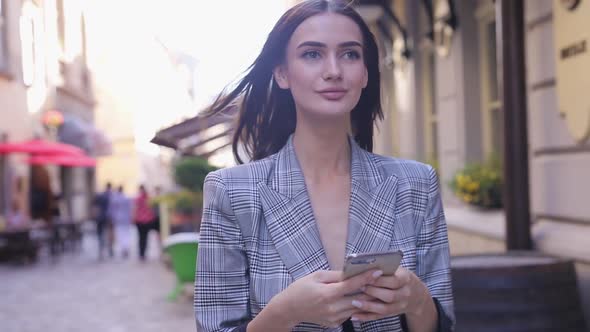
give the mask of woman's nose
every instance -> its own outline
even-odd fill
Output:
[[[340,79],[341,77],[341,70],[340,65],[337,58],[334,56],[330,56],[326,58],[326,60],[324,70],[323,77],[325,80],[329,80]]]

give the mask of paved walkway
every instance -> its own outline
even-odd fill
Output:
[[[168,302],[165,297],[174,286],[175,278],[172,272],[159,260],[154,237],[150,237],[151,249],[148,253],[148,260],[144,263],[139,262],[135,251],[127,261],[117,256],[111,260],[97,261],[96,242],[93,234],[87,234],[84,238],[82,249],[78,254],[70,253],[64,255],[55,263],[51,263],[48,257],[42,255],[36,264],[25,266],[9,265],[5,263],[0,264],[0,332],[79,332],[124,332],[128,331],[155,332],[169,331],[176,332],[192,332],[196,330],[193,316],[192,301],[190,286],[186,289],[185,296],[180,296],[175,303]]]

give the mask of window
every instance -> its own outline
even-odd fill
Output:
[[[424,123],[424,157],[426,162],[438,166],[439,151],[438,150],[438,118],[436,106],[436,74],[436,63],[435,65],[436,55],[435,50],[432,44],[425,45],[423,41],[420,50],[422,67],[421,72],[421,89],[422,107]],[[431,30],[432,23],[424,10],[420,13],[421,31],[421,35],[424,35]]]
[[[22,67],[23,83],[27,86],[31,86],[35,79],[35,39],[35,28],[33,18],[28,15],[23,15],[21,18],[20,27],[20,31],[22,50]]]
[[[58,36],[61,49],[61,56],[64,61],[71,62],[80,57],[85,56],[85,46],[86,41],[84,35],[86,27],[82,14],[82,6],[80,2],[76,1],[71,1],[57,0],[56,3]]]
[[[9,72],[9,61],[8,38],[8,14],[6,5],[7,1],[5,0],[0,0],[0,73],[5,73],[5,74]]]
[[[497,50],[496,45],[496,32],[495,9],[493,1],[490,0],[481,1],[476,14],[478,20],[479,38],[480,69],[481,89],[482,135],[484,157],[489,157],[495,155],[501,158],[503,154],[504,146],[504,116],[500,97],[497,71],[498,67],[496,55]]]
[[[56,2],[57,20],[57,25],[59,44],[61,53],[64,54],[65,52],[65,19],[64,4],[64,0],[57,0]]]
[[[59,60],[60,72],[63,81],[63,85],[77,90],[81,93],[87,93],[90,86],[90,78],[87,66],[87,54],[86,23],[83,11],[83,3],[79,1],[56,0],[55,7],[57,14],[57,28],[60,51]]]
[[[25,1],[22,6],[21,15],[19,23],[20,27],[21,50],[22,66],[22,77],[24,85],[29,87],[35,84],[44,86],[46,77],[45,72],[45,60],[43,50],[43,37],[42,10],[32,1]]]
[[[85,18],[83,14],[80,15],[80,19],[81,49],[81,54],[82,60],[85,64],[86,63],[87,55],[87,45],[86,26],[86,22]]]

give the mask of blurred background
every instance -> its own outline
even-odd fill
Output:
[[[199,115],[225,87],[235,81],[254,60],[272,27],[283,12],[300,1],[290,0],[166,0],[0,0],[0,331],[195,331],[192,291],[204,176],[211,170],[235,165],[231,151],[234,108],[228,108],[224,115],[208,118]],[[435,167],[439,175],[449,232],[458,319],[464,317],[464,331],[473,331],[497,321],[504,325],[496,331],[529,331],[534,320],[550,331],[583,331],[590,318],[590,227],[590,109],[589,0],[357,0],[352,2],[372,29],[379,43],[384,119],[377,127],[375,153],[425,162]],[[142,216],[137,226],[131,222],[138,214]]]

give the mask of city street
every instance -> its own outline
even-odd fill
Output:
[[[120,256],[98,262],[94,234],[89,230],[85,235],[82,248],[78,253],[65,253],[53,264],[44,252],[37,263],[25,266],[3,263],[0,268],[0,331],[9,332],[83,331],[87,332],[166,331],[183,332],[196,330],[193,315],[191,288],[189,284],[183,295],[174,303],[167,301],[166,296],[174,286],[175,278],[172,271],[166,268],[159,258],[154,234],[150,234],[150,245],[147,262],[140,263],[135,252],[126,261]],[[137,239],[134,230],[133,245]]]

